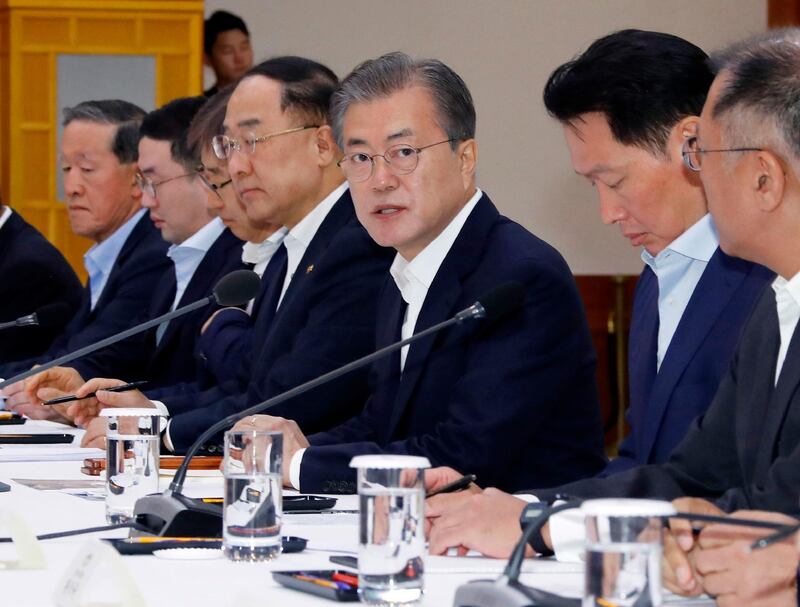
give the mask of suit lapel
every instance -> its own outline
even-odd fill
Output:
[[[449,318],[455,311],[456,304],[462,292],[462,279],[472,271],[479,264],[483,251],[483,245],[499,213],[486,195],[484,194],[471,213],[442,263],[428,291],[414,329],[416,333]],[[420,340],[410,346],[394,405],[391,410],[391,416],[387,430],[387,437],[391,436],[407,407],[424,369],[432,348],[437,339],[443,339],[447,336],[440,333]]]
[[[789,403],[800,385],[800,334],[799,325],[795,329],[790,342],[777,384],[774,388],[758,437],[759,448],[756,463],[756,475],[761,470],[766,471],[772,461],[775,448]],[[772,359],[772,365],[764,365],[769,368],[769,373],[762,379],[774,382],[774,374],[776,366],[776,354]],[[779,336],[775,343],[780,344]],[[774,351],[777,355],[777,346]]]
[[[728,257],[718,248],[712,257],[695,288],[673,336],[664,359],[655,379],[645,413],[646,421],[642,426],[643,432],[642,456],[647,461],[652,450],[673,391],[685,370],[697,351],[702,346],[707,335],[727,306],[733,293],[745,278],[748,266],[739,260]]]

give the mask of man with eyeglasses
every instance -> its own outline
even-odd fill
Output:
[[[375,364],[373,391],[363,413],[328,431],[310,435],[290,419],[262,415],[238,425],[284,432],[284,483],[305,492],[354,492],[355,486],[350,460],[357,454],[410,454],[427,457],[433,465],[455,465],[486,483],[510,489],[551,484],[554,479],[577,479],[597,473],[604,464],[602,432],[594,375],[595,359],[581,302],[567,265],[554,249],[502,215],[475,183],[477,157],[474,105],[465,83],[451,68],[433,59],[415,61],[403,53],[392,53],[360,65],[343,82],[331,105],[332,124],[344,154],[340,164],[351,186],[358,218],[376,242],[397,251],[378,305],[378,348],[444,321],[502,283],[519,282],[524,301],[506,316],[489,321],[464,323],[407,347]]]
[[[237,195],[228,170],[226,161],[217,157],[213,150],[212,139],[222,132],[227,105],[232,89],[228,88],[215,95],[202,107],[193,120],[189,133],[189,144],[200,150],[202,165],[199,177],[207,187],[207,207],[214,212],[233,233],[244,242],[241,258],[244,263],[260,276],[279,247],[284,236],[280,225],[252,220],[247,216],[244,206]],[[244,309],[235,307],[219,310],[202,326],[199,347],[202,374],[207,374],[218,383],[236,379],[236,375],[240,361],[250,346],[257,308],[252,299]]]
[[[699,119],[695,140],[683,146],[687,165],[699,175],[718,231],[720,246],[725,252],[763,265],[778,274],[769,288],[764,289],[744,327],[729,367],[706,414],[695,421],[667,463],[640,467],[603,479],[590,479],[551,489],[530,491],[542,502],[552,502],[559,492],[575,498],[618,497],[673,499],[678,511],[720,516],[730,511],[743,518],[768,518],[783,525],[792,520],[774,513],[797,517],[800,512],[800,336],[797,326],[800,315],[800,184],[800,132],[796,118],[800,105],[800,30],[775,31],[735,45],[710,58],[715,77]],[[797,555],[787,555],[785,542],[774,547],[779,561],[770,558],[770,549],[751,550],[750,545],[764,530],[739,530],[730,525],[713,525],[701,531],[698,538],[689,521],[672,519],[665,540],[664,582],[670,590],[687,595],[714,594],[720,605],[796,605]],[[564,543],[568,537],[583,537],[582,520],[555,514],[542,529],[540,541],[559,555],[577,557],[575,550],[584,542]],[[510,517],[519,538],[519,520],[503,505],[503,513],[481,528],[482,544],[491,542],[490,535],[509,537]],[[500,511],[500,498],[493,500],[495,514]],[[503,503],[520,500],[504,495]],[[471,539],[466,545],[481,550]],[[446,545],[454,545],[455,531]]]
[[[240,358],[236,379],[202,391],[184,386],[171,392],[166,388],[154,396],[171,416],[162,442],[167,449],[180,452],[192,444],[198,435],[218,420],[317,377],[370,352],[374,346],[378,296],[392,258],[392,250],[377,246],[357,220],[347,184],[336,162],[342,157],[328,121],[329,100],[339,81],[333,72],[319,63],[299,57],[277,57],[256,66],[237,84],[227,105],[223,135],[215,139],[215,150],[224,160],[249,220],[281,225],[282,241],[264,270],[250,346]],[[279,406],[275,412],[294,418],[310,434],[331,427],[360,412],[368,394],[368,369],[346,375]],[[138,391],[118,394],[100,391],[96,400],[74,407],[82,421],[92,416],[98,406],[157,406]],[[91,422],[83,444],[102,444],[102,423]],[[117,383],[97,380],[82,386],[79,394]],[[219,452],[221,435],[206,445],[208,452]]]
[[[0,367],[0,376],[8,377],[39,363],[56,358],[131,327],[152,296],[152,286],[170,265],[165,253],[167,246],[141,206],[142,193],[136,182],[138,129],[145,112],[134,104],[120,100],[98,100],[84,102],[64,110],[64,126],[60,146],[60,157],[67,211],[71,228],[75,234],[91,239],[95,243],[83,257],[88,277],[80,309],[43,355]],[[8,407],[33,416],[45,414],[44,407],[32,406],[21,382],[5,389]]]
[[[137,183],[142,191],[142,206],[149,211],[150,219],[170,246],[166,253],[173,265],[149,287],[150,303],[136,314],[136,322],[145,321],[208,296],[219,279],[230,272],[244,267],[237,257],[243,243],[206,209],[206,189],[198,175],[199,153],[187,144],[187,135],[191,120],[206,100],[203,96],[175,100],[145,116],[139,130]],[[215,308],[208,306],[69,363],[67,368],[56,368],[28,379],[27,390],[37,392],[40,387],[48,387],[54,397],[55,391],[72,392],[92,377],[117,377],[127,381],[147,380],[149,389],[196,380],[197,374],[196,347],[199,329]]]

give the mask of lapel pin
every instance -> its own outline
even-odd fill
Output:
[[[313,272],[314,268],[314,264],[310,264],[306,269],[306,274],[309,274]]]

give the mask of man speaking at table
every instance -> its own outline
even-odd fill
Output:
[[[374,365],[374,390],[364,412],[332,430],[306,437],[294,420],[263,416],[242,421],[239,427],[281,430],[284,434],[284,482],[305,492],[354,492],[354,472],[347,466],[354,455],[368,453],[406,453],[427,456],[434,465],[457,463],[487,483],[510,488],[547,485],[555,479],[576,479],[595,474],[604,464],[601,427],[594,377],[595,359],[578,293],[566,263],[554,249],[502,215],[475,183],[477,156],[474,107],[467,86],[453,70],[437,60],[415,61],[402,53],[392,53],[358,66],[344,81],[332,100],[331,120],[344,156],[340,164],[351,185],[358,218],[378,244],[398,250],[379,301],[378,348],[443,321],[504,282],[515,281],[524,287],[524,305],[493,324],[466,323],[416,343]]]
[[[225,134],[216,138],[215,150],[226,160],[232,181],[249,217],[259,222],[284,226],[282,243],[264,270],[251,346],[241,362],[238,378],[207,390],[159,391],[159,398],[171,416],[164,438],[165,447],[180,452],[192,444],[197,436],[218,420],[293,387],[368,353],[373,346],[378,294],[391,261],[391,250],[378,246],[357,221],[348,187],[337,164],[341,154],[328,123],[328,104],[339,80],[326,66],[300,57],[277,57],[256,66],[239,82],[228,103],[224,124]],[[365,369],[285,403],[280,412],[295,419],[310,432],[330,428],[360,411],[368,394],[367,373]],[[101,391],[101,403],[110,406],[154,406],[151,401],[138,391],[115,394]],[[97,402],[83,401],[74,407],[77,422],[86,421],[96,412]],[[88,430],[86,444],[105,435],[103,419]],[[95,380],[85,383],[79,394],[116,382]],[[218,442],[207,445],[216,451]]]

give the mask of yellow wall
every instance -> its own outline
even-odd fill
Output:
[[[5,201],[16,209],[58,246],[83,277],[82,256],[91,243],[70,233],[64,204],[56,200],[57,185],[56,162],[58,117],[57,113],[56,64],[59,53],[80,54],[147,55],[155,57],[156,72],[155,97],[158,106],[176,97],[199,94],[202,89],[202,39],[203,1],[197,0],[0,0],[0,190]]]

